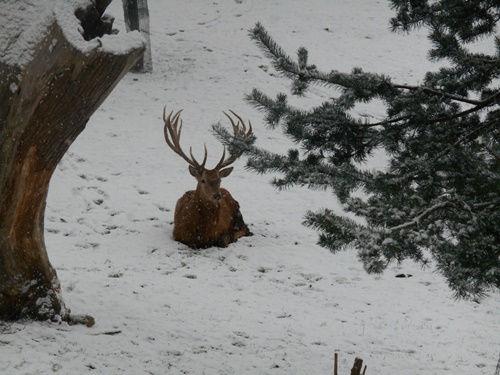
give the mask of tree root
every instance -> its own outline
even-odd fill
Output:
[[[95,325],[95,320],[92,316],[88,315],[82,315],[68,314],[67,317],[67,322],[70,326],[79,324],[87,326],[89,328]]]

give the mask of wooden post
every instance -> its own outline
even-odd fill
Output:
[[[153,71],[150,35],[150,20],[147,0],[122,0],[124,12],[125,23],[127,31],[132,31],[136,30],[139,31],[146,41],[146,48],[143,55],[131,69],[132,72],[143,73],[149,73]]]
[[[363,360],[359,358],[356,358],[354,362],[354,364],[351,370],[351,375],[361,375],[362,366],[363,364]]]

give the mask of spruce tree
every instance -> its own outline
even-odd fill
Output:
[[[346,212],[353,213],[362,220],[353,220],[328,208],[306,214],[304,224],[320,231],[318,244],[334,252],[355,247],[367,273],[380,273],[391,263],[411,259],[425,266],[432,261],[458,298],[481,298],[487,291],[500,287],[500,95],[498,79],[500,75],[500,38],[495,35],[497,23],[500,18],[500,3],[496,0],[477,1],[455,0],[390,0],[396,15],[390,22],[393,31],[409,32],[418,28],[427,28],[432,45],[429,55],[432,60],[443,60],[448,63],[435,72],[428,72],[418,85],[399,84],[386,75],[369,73],[355,67],[349,74],[337,71],[323,72],[308,62],[308,51],[300,47],[294,60],[273,39],[260,23],[249,32],[251,37],[282,76],[292,81],[292,95],[303,95],[311,84],[329,87],[337,96],[307,111],[290,106],[284,93],[272,98],[255,88],[247,97],[248,102],[265,113],[265,122],[272,128],[279,126],[301,149],[291,149],[285,156],[256,147],[253,139],[247,141],[233,137],[220,126],[214,125],[215,134],[231,148],[244,151],[248,157],[247,168],[258,173],[279,172],[280,177],[271,182],[280,189],[298,185],[316,189],[331,189]],[[383,101],[387,116],[381,121],[369,121],[352,114],[357,104],[376,100]],[[360,166],[376,151],[384,149],[389,160],[384,170],[368,171]],[[467,47],[483,38],[494,39],[495,54],[473,53]]]

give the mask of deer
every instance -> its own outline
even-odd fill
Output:
[[[206,145],[204,145],[204,157],[201,164],[194,158],[191,147],[188,157],[180,147],[180,140],[182,128],[182,121],[180,117],[182,110],[177,111],[174,115],[173,111],[166,117],[166,106],[163,113],[165,140],[170,149],[187,162],[189,172],[197,181],[196,189],[188,191],[177,201],[174,214],[173,239],[194,249],[203,249],[211,247],[226,247],[231,243],[236,242],[240,237],[252,235],[241,214],[239,204],[226,189],[220,187],[222,179],[230,175],[233,170],[231,166],[242,154],[237,152],[226,158],[226,147],[224,146],[221,159],[213,170],[205,167],[208,153]],[[231,111],[238,123],[227,113],[223,112],[230,121],[235,136],[246,138],[252,135],[252,127],[249,120],[248,125],[248,130],[240,116]]]

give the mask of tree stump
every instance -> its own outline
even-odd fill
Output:
[[[351,370],[351,375],[366,375],[367,366],[365,365],[364,370],[363,367],[363,360],[359,358],[355,358],[353,366]],[[334,353],[334,369],[333,373],[334,375],[338,375],[338,353]],[[362,370],[363,368],[363,372],[361,372]]]
[[[9,320],[24,318],[72,321],[92,325],[93,318],[71,317],[62,300],[60,284],[55,270],[50,264],[44,242],[44,215],[50,179],[57,165],[71,144],[83,130],[90,117],[102,103],[127,71],[136,63],[144,49],[144,40],[136,33],[112,36],[102,34],[111,31],[112,19],[102,14],[109,1],[78,0],[59,2],[55,0],[36,2],[6,0],[0,12],[0,268],[0,319]]]

